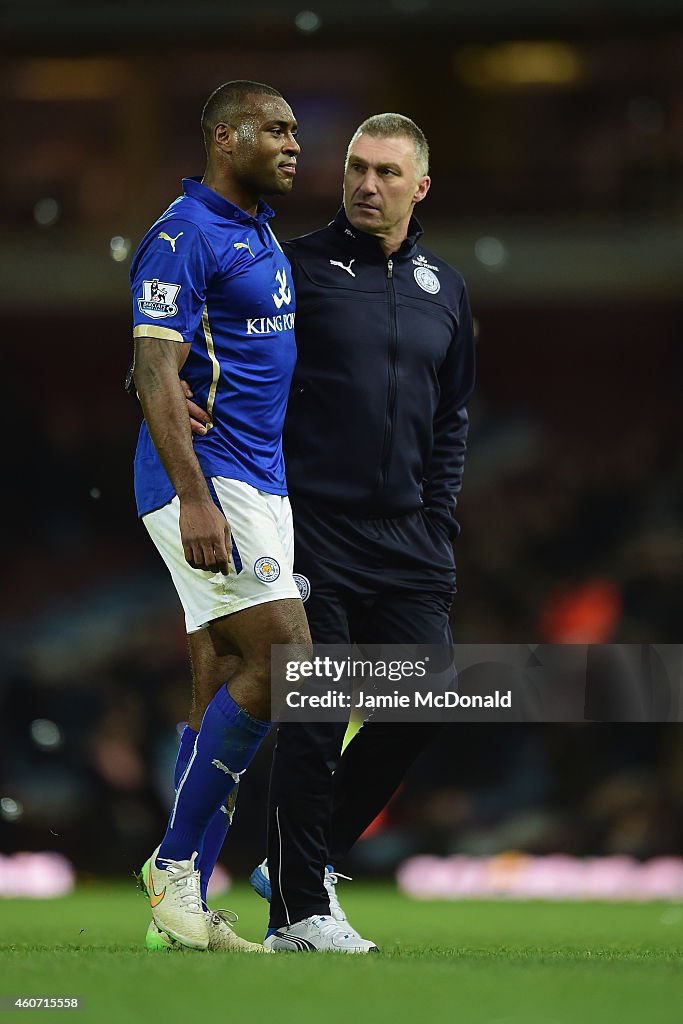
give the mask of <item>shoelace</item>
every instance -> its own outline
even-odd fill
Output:
[[[325,870],[324,884],[329,897],[330,907],[330,911],[333,917],[339,922],[346,922],[347,918],[340,904],[337,896],[335,887],[340,879],[352,881],[351,877],[335,871],[329,871]]]
[[[159,859],[160,864],[164,865],[164,870],[172,876],[171,883],[174,887],[179,886],[177,896],[183,903],[184,907],[188,912],[197,913],[203,913],[200,888],[200,875],[193,865],[199,853],[195,852],[190,860],[185,862],[180,862],[168,859]],[[184,888],[185,892],[179,891]]]
[[[229,927],[232,932],[233,927],[239,919],[239,917],[237,913],[231,910],[207,910],[206,913],[208,914],[212,924],[217,925],[222,922]]]

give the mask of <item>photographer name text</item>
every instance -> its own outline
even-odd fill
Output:
[[[286,703],[289,708],[318,708],[327,709],[336,708],[354,710],[441,708],[512,708],[511,690],[503,691],[496,690],[489,695],[476,695],[460,694],[455,691],[446,691],[439,693],[415,691],[411,694],[395,690],[391,693],[380,694],[372,692],[359,691],[353,695],[334,690],[330,690],[324,693],[310,694],[295,690],[288,693],[286,697]]]

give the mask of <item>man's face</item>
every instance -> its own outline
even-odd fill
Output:
[[[266,94],[257,94],[249,98],[250,102],[246,115],[237,126],[231,128],[228,143],[232,155],[231,165],[234,178],[245,188],[257,195],[285,195],[292,190],[296,169],[296,162],[300,149],[296,140],[297,124],[291,109],[284,99]]]
[[[353,144],[347,160],[344,177],[344,208],[350,223],[359,230],[378,236],[405,236],[415,203],[421,201],[427,193],[430,183],[429,176],[418,176],[413,140],[400,136],[384,138],[361,134]]]

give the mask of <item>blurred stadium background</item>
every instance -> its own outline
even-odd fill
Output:
[[[243,77],[272,82],[289,98],[301,124],[302,166],[293,197],[277,204],[281,238],[314,229],[330,219],[339,205],[344,148],[357,122],[374,111],[401,110],[421,124],[431,142],[433,188],[420,212],[428,244],[465,274],[478,324],[479,372],[457,550],[460,592],[453,610],[454,634],[461,642],[679,642],[683,587],[682,333],[683,329],[683,27],[679,0],[514,0],[403,0],[244,4],[5,0],[0,98],[4,144],[1,175],[4,475],[0,690],[0,851],[52,851],[66,856],[83,875],[129,875],[157,842],[170,798],[171,767],[187,705],[187,666],[181,618],[170,583],[135,515],[130,468],[140,414],[121,386],[131,352],[128,261],[147,225],[177,195],[181,175],[202,173],[203,157],[198,122],[203,99],[221,81]],[[388,875],[414,854],[493,856],[509,851],[650,857],[683,854],[683,749],[679,724],[460,727],[424,756],[346,868],[362,877]],[[264,851],[264,803],[270,747],[265,747],[243,785],[227,863],[236,874],[251,868]]]

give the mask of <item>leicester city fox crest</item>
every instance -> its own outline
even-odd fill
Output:
[[[262,583],[271,583],[278,579],[280,575],[280,566],[276,559],[265,556],[256,560],[254,564],[254,574]]]
[[[310,595],[311,589],[310,582],[307,577],[302,574],[294,572],[293,575],[293,579],[299,591],[303,603],[305,603]]]
[[[439,280],[434,271],[438,272],[439,268],[433,264],[429,264],[427,260],[422,254],[412,260],[415,265],[414,276],[416,282],[422,290],[431,294],[436,294],[440,289],[441,285]]]

